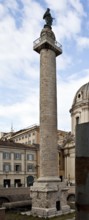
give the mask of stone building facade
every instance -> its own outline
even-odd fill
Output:
[[[28,148],[30,152],[32,148],[33,150],[33,146],[39,146],[38,148],[34,147],[34,152],[36,156],[37,153],[36,168],[37,166],[36,178],[40,177],[39,176],[40,160],[39,147],[40,149],[40,127],[36,125],[34,125],[30,127],[25,129],[22,129],[16,132],[4,133],[3,134],[1,138],[6,144],[6,140],[9,140],[16,145],[19,150],[19,146],[18,143],[22,144],[24,147],[28,147]],[[69,175],[67,175],[67,171],[65,159],[68,154],[64,153],[64,145],[65,147],[65,152],[67,147],[68,148],[69,145],[66,145],[66,142],[69,136],[70,136],[70,132],[63,131],[61,130],[57,130],[57,135],[58,153],[58,162],[59,160],[58,166],[58,170],[60,179],[63,180],[64,178],[68,179]],[[38,149],[37,151],[35,150]],[[65,154],[65,158],[64,156]],[[9,149],[9,146],[8,147]]]
[[[34,125],[30,127],[25,129],[22,129],[16,132],[11,133],[11,132],[7,134],[5,133],[3,134],[1,139],[5,141],[5,140],[9,140],[9,139],[15,143],[19,143],[23,144],[27,146],[34,146],[32,145],[36,144],[40,145],[40,126],[36,125]],[[59,130],[57,130],[57,136],[58,152],[58,157],[59,163],[58,167],[59,173],[60,178],[63,179],[65,175],[64,168],[64,159],[63,150],[61,153],[60,148],[61,150],[60,146],[62,146],[64,142],[65,139],[66,141],[67,135],[70,133],[65,131]],[[38,162],[40,159],[39,150],[38,153]],[[38,174],[37,178],[39,175],[39,166],[37,163],[38,169]],[[8,137],[10,138],[7,138]]]
[[[40,133],[39,130],[39,126],[35,125],[33,125],[27,128],[22,129],[16,132],[3,133],[1,137],[2,140],[9,140],[9,139],[14,141],[15,143],[19,143],[27,145],[39,144]]]
[[[1,141],[0,139],[0,187],[9,187],[28,186],[31,184],[30,180],[31,180],[33,176],[34,180],[38,175],[38,168],[37,164],[39,164],[38,158],[38,154],[39,146],[37,145],[33,145],[29,147],[29,146],[18,143],[14,143],[14,142],[8,140],[6,141]]]

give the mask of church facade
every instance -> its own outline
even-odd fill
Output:
[[[64,155],[65,173],[65,178],[71,183],[75,182],[75,142],[76,130],[76,126],[77,124],[81,124],[87,122],[89,122],[89,82],[79,88],[79,89],[76,93],[73,101],[72,106],[70,110],[71,118],[71,132],[69,136],[65,141],[64,145],[63,146],[64,151]]]

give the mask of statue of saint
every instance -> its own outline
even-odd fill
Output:
[[[50,28],[52,25],[53,19],[50,13],[50,9],[48,7],[47,9],[44,15],[43,16],[43,20],[44,18],[46,22],[46,26],[47,24]]]

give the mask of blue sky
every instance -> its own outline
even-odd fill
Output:
[[[43,0],[45,1],[37,0],[0,0],[0,131],[8,132],[11,128],[11,124],[13,124],[14,131],[30,126],[34,124],[39,124],[39,65],[40,59],[39,54],[33,51],[33,41],[37,39],[40,35],[40,33],[44,25],[43,15],[48,6],[51,10],[51,14],[55,19],[52,28],[56,36],[56,40],[62,44],[63,50],[63,54],[57,58],[57,94],[58,116],[58,129],[67,131],[71,130],[71,119],[69,111],[71,107],[75,94],[81,86],[89,81],[89,63],[88,59],[89,55],[89,0],[55,0]]]

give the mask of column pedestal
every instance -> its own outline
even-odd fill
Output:
[[[39,181],[34,183],[34,186],[31,187],[31,195],[30,193],[32,200],[32,211],[31,213],[33,216],[46,217],[44,218],[56,216],[69,213],[70,212],[70,208],[67,204],[66,200],[67,196],[68,188],[65,187],[65,183],[58,181],[45,181],[41,182]]]

